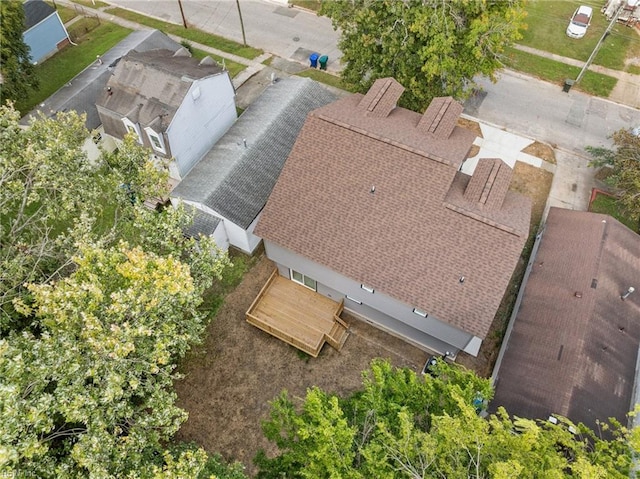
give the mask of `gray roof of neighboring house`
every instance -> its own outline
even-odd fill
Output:
[[[632,409],[633,393],[640,336],[640,237],[611,216],[556,208],[550,208],[543,236],[526,285],[522,302],[506,344],[503,359],[494,375],[497,379],[495,396],[490,406],[493,411],[502,404],[510,414],[522,417],[546,419],[552,413],[563,415],[575,422],[581,422],[592,428],[596,428],[596,420],[605,421],[613,416],[626,426],[628,412]],[[623,301],[620,297],[631,285],[637,290]]]
[[[405,304],[426,311],[435,318],[481,338],[486,336],[527,239],[531,206],[528,198],[507,190],[512,170],[499,159],[482,159],[477,169],[477,180],[457,171],[471,147],[476,134],[456,124],[462,107],[450,98],[435,99],[423,115],[395,106],[401,90],[393,79],[377,80],[367,95],[352,95],[316,110],[308,116],[257,225],[255,234],[357,282],[362,283]]]
[[[190,88],[192,81],[223,73],[223,68],[211,60],[199,60],[190,56],[186,49],[157,49],[149,51],[132,50],[124,56],[115,68],[113,76],[108,79],[107,86],[112,90],[103,92],[96,101],[99,106],[141,125],[150,125],[154,120],[158,123],[153,129],[158,132],[165,131]]]
[[[48,98],[38,107],[23,117],[20,123],[25,124],[40,111],[47,115],[51,115],[57,112],[74,110],[87,115],[86,126],[90,130],[98,127],[101,123],[95,104],[98,97],[104,90],[113,70],[112,65],[131,50],[144,51],[159,49],[168,49],[177,50],[182,46],[158,30],[141,30],[133,32],[103,55],[101,57],[101,64],[97,61],[93,63],[75,77],[70,82]]]
[[[219,224],[222,220],[219,218],[196,208],[193,208],[193,222],[184,229],[184,234],[189,237],[193,237],[197,238],[201,234],[207,236],[212,236]]]
[[[55,13],[55,9],[44,1],[42,0],[28,0],[23,4],[23,8],[25,16],[25,30],[28,30],[54,13]]]
[[[182,198],[205,205],[244,229],[248,228],[263,208],[277,180],[283,165],[309,112],[335,100],[335,96],[319,84],[311,80],[297,77],[289,77],[269,86],[261,96],[243,113],[229,130],[199,162],[172,192],[170,196]]]

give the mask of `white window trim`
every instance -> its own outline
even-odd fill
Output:
[[[346,299],[347,299],[357,304],[362,305],[362,301],[360,301],[354,298],[347,295],[346,294]]]
[[[424,318],[426,318],[428,315],[426,311],[421,310],[417,308],[414,308],[413,311],[413,313]]]
[[[149,138],[150,143],[153,149],[162,153],[166,155],[166,150],[163,137],[161,134],[159,134],[149,127],[146,127],[145,130],[146,133]],[[157,148],[153,141],[153,138],[156,138],[161,147]]]
[[[306,288],[317,292],[317,280],[307,276],[300,272],[292,269],[291,268],[289,269],[290,273],[290,279],[297,284],[304,286]],[[315,284],[315,288],[313,288],[309,286],[305,283],[305,278],[308,278],[312,280]],[[302,281],[299,281],[294,278],[294,272],[300,274],[302,277]]]
[[[122,121],[128,134],[130,132],[130,128],[133,128],[137,136],[137,139],[138,143],[143,144],[140,128],[138,124],[134,123],[130,120],[128,118],[124,117]]]
[[[374,292],[374,288],[364,285],[366,284],[361,284],[361,289],[362,289],[367,292],[373,294]]]

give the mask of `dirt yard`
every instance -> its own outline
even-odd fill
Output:
[[[238,460],[245,464],[247,474],[252,475],[256,472],[252,460],[259,449],[274,453],[274,447],[264,439],[259,423],[268,416],[270,402],[285,388],[292,396],[302,397],[308,387],[315,386],[344,395],[360,387],[361,371],[366,370],[372,358],[380,357],[389,358],[394,365],[420,370],[426,361],[428,354],[374,328],[362,321],[346,316],[352,333],[340,353],[326,345],[317,359],[307,357],[285,343],[248,324],[243,316],[275,267],[266,257],[262,256],[245,276],[240,284],[225,300],[215,319],[209,326],[205,343],[193,351],[181,367],[186,378],[176,383],[178,405],[189,412],[189,418],[179,431],[176,439],[196,442],[211,452],[221,453],[227,460]],[[477,359],[460,352],[457,362],[486,377],[490,375],[508,315],[509,304],[514,301],[525,264],[522,260],[490,332],[481,349]],[[542,215],[551,184],[552,173],[517,162],[511,188],[530,197],[533,203],[532,228],[536,228]]]
[[[361,371],[365,370],[374,357],[388,358],[394,365],[420,370],[428,357],[426,353],[376,329],[348,315],[343,315],[349,324],[351,333],[340,353],[326,344],[318,358],[306,357],[294,348],[247,323],[244,314],[274,269],[274,264],[263,255],[236,289],[225,300],[215,319],[209,326],[205,343],[193,351],[181,368],[186,378],[176,383],[178,405],[189,412],[189,418],[179,431],[176,439],[196,442],[209,451],[219,453],[229,460],[238,460],[245,464],[249,474],[256,473],[251,462],[259,448],[274,452],[273,446],[265,440],[259,423],[268,416],[270,402],[285,388],[294,396],[303,397],[307,388],[316,385],[324,390],[345,394],[358,389],[361,383]]]

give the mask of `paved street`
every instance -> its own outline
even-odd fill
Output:
[[[542,81],[511,71],[501,73],[498,83],[492,84],[487,78],[482,78],[477,81],[485,92],[467,102],[465,112],[469,114],[537,139],[579,154],[584,154],[584,145],[602,146],[611,144],[607,137],[616,130],[640,124],[640,110],[590,96],[573,89],[565,94],[560,86]]]
[[[329,56],[328,70],[336,71],[340,68],[338,59],[341,55],[337,47],[338,35],[332,28],[330,20],[307,11],[295,8],[289,8],[281,3],[258,0],[241,0],[240,3],[247,44],[251,45],[286,59],[306,61],[310,53],[316,52]],[[181,0],[188,25],[242,43],[243,39],[236,2],[232,0],[213,0],[209,1]],[[111,4],[137,11],[182,25],[182,19],[177,1],[161,0],[110,0]]]
[[[594,171],[586,166],[589,160],[584,146],[611,146],[610,134],[620,129],[640,125],[640,109],[583,94],[575,89],[564,93],[561,86],[542,81],[511,71],[503,71],[495,85],[485,78],[477,79],[482,91],[465,104],[465,113],[500,128],[548,143],[556,148],[558,164],[550,197],[550,205],[576,209],[586,209],[591,188],[595,185],[593,177]],[[262,49],[283,59],[306,64],[309,54],[315,51],[329,56],[328,71],[338,72],[342,66],[338,60],[341,55],[336,46],[339,36],[332,28],[329,20],[297,8],[288,8],[280,3],[263,0],[240,0],[242,15],[248,44]],[[242,43],[242,36],[236,2],[232,0],[182,0],[185,16],[189,25]],[[110,3],[178,24],[182,23],[178,2],[173,0],[110,0]],[[269,82],[263,74],[258,86],[244,85],[250,76],[263,69],[264,56],[252,61],[237,59],[250,67],[233,81],[235,85],[258,92]],[[111,17],[114,22],[123,23],[116,17]],[[208,51],[214,49],[196,45]],[[224,52],[214,51],[225,56]]]

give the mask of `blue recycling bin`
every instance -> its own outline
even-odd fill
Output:
[[[317,68],[317,65],[318,59],[320,55],[317,53],[312,53],[309,58],[310,63],[310,67],[315,68]]]

